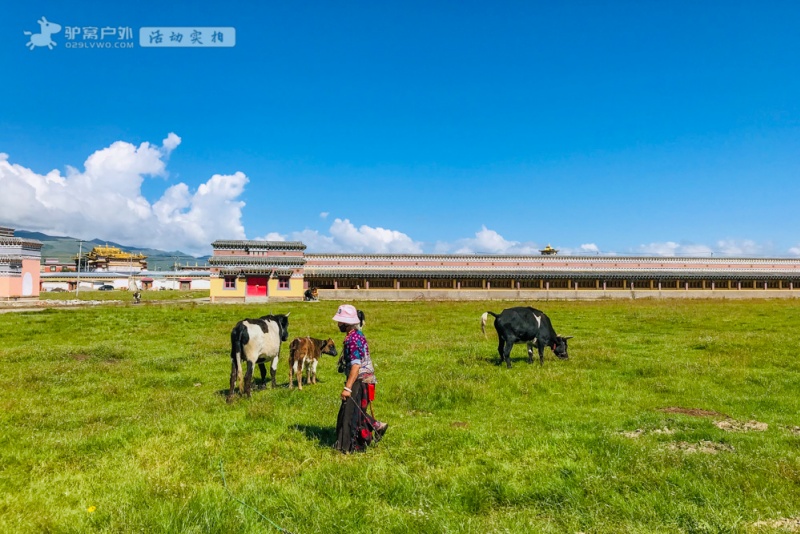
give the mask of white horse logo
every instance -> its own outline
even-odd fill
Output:
[[[51,51],[56,44],[51,38],[51,34],[57,33],[62,29],[61,25],[47,21],[44,15],[41,20],[37,21],[41,28],[40,33],[34,34],[26,30],[23,34],[31,36],[29,42],[25,44],[32,50],[37,47],[47,46]]]

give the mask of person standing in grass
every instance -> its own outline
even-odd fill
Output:
[[[337,438],[334,447],[344,453],[364,450],[373,440],[377,442],[382,438],[389,424],[376,420],[366,412],[374,399],[375,386],[377,382],[366,338],[358,328],[361,323],[356,308],[351,305],[345,304],[340,306],[333,320],[337,322],[341,332],[346,333],[339,362],[339,370],[345,374],[345,384],[341,394],[342,401],[337,418],[336,434]]]

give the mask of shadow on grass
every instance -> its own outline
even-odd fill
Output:
[[[324,427],[316,425],[293,425],[288,428],[298,430],[304,433],[309,440],[317,440],[322,447],[332,447],[336,440],[336,431],[335,426],[328,426]]]
[[[288,388],[288,382],[284,383],[277,384],[275,388],[271,388],[269,381],[265,383],[253,381],[252,388],[251,392],[263,391],[273,389]],[[227,397],[230,389],[225,389],[217,390],[216,395],[220,396]],[[235,391],[235,396],[246,398],[237,388]]]
[[[534,353],[534,358],[533,363],[529,364],[527,356],[521,356],[517,357],[513,356],[510,356],[510,360],[512,364],[512,366],[518,364],[527,364],[531,365],[534,364],[539,365],[538,355]],[[493,357],[488,357],[480,359],[488,364],[495,366],[506,366],[505,362],[501,361],[497,355]],[[545,357],[545,364],[547,361],[547,354]]]

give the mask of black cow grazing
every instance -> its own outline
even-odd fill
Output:
[[[515,343],[526,343],[528,350],[528,363],[533,363],[533,346],[536,345],[538,350],[540,365],[543,365],[544,347],[550,347],[558,358],[568,360],[567,340],[574,336],[561,337],[557,335],[552,326],[550,319],[542,311],[529,307],[516,307],[503,310],[499,315],[490,311],[483,314],[481,318],[481,328],[484,335],[486,322],[489,314],[495,317],[494,326],[497,331],[499,340],[498,351],[501,359],[500,364],[505,361],[508,368],[511,368],[510,353]]]
[[[316,287],[311,287],[311,288],[305,291],[304,294],[304,300],[307,301],[318,301],[318,291]]]
[[[231,358],[232,364],[230,380],[230,390],[227,398],[228,402],[232,401],[237,380],[240,381],[240,390],[249,398],[251,389],[253,369],[257,362],[263,384],[266,384],[266,368],[264,362],[269,358],[273,358],[270,370],[272,388],[276,387],[276,373],[281,343],[288,339],[288,319],[289,313],[282,315],[266,315],[256,319],[246,319],[238,322],[231,332]],[[242,385],[242,361],[243,357],[247,362],[247,371]]]

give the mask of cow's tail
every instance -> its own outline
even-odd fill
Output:
[[[490,311],[486,311],[488,312],[483,313],[481,317],[481,330],[485,338],[486,336],[487,338],[485,328],[489,313],[490,314],[496,318],[497,316],[498,315]]]
[[[295,356],[299,348],[301,342],[300,338],[296,338],[290,343],[289,350],[289,356],[290,366],[291,368],[291,363],[295,360]]]
[[[241,380],[242,372],[241,362],[243,354],[243,348],[249,341],[249,335],[246,326],[242,323],[238,323],[231,332],[231,356],[232,364],[236,364],[237,374]]]

